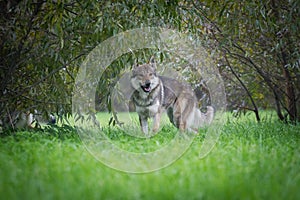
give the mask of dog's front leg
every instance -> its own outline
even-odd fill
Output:
[[[152,129],[153,133],[156,133],[158,131],[160,124],[161,114],[162,113],[158,112],[154,115],[153,122],[153,128]]]
[[[145,117],[139,116],[140,125],[143,133],[146,135],[148,135],[148,122],[147,117]]]

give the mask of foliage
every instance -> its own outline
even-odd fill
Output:
[[[249,100],[238,98],[238,102],[246,101],[246,105],[241,106],[246,108],[250,104],[255,112],[258,113],[258,107],[267,107],[274,101],[275,105],[279,119],[295,121],[300,119],[299,112],[299,99],[300,95],[299,84],[299,57],[300,53],[299,48],[299,21],[295,20],[299,17],[299,1],[268,1],[238,2],[230,1],[212,2],[206,2],[197,6],[199,15],[205,13],[208,23],[206,27],[209,37],[213,38],[218,48],[222,52],[220,62],[223,72],[233,74],[238,84],[234,84],[246,91]],[[210,9],[202,9],[207,6]],[[257,113],[258,120],[260,119]]]
[[[0,99],[0,119],[15,111],[21,112],[39,110],[45,117],[52,112],[59,116],[68,116],[71,112],[71,99],[74,81],[79,67],[86,56],[93,48],[111,36],[129,29],[152,26],[170,28],[186,33],[192,33],[215,58],[226,84],[230,109],[247,109],[255,111],[259,120],[258,108],[276,108],[279,119],[284,120],[298,121],[300,117],[299,98],[300,93],[299,62],[299,2],[295,0],[238,2],[230,0],[218,1],[164,1],[156,0],[151,2],[134,0],[130,1],[35,1],[1,1],[1,26]],[[110,108],[110,91],[114,85],[112,80],[119,76],[120,71],[134,62],[135,56],[131,55],[126,55],[111,65],[99,84],[101,89],[96,95],[99,100],[99,106]],[[147,58],[150,54],[136,53],[138,57],[142,55]]]
[[[0,159],[4,162],[0,162],[0,196],[6,199],[80,199],[84,198],[91,199],[216,199],[299,199],[300,195],[299,190],[300,179],[299,174],[300,148],[299,126],[283,124],[273,119],[264,120],[259,124],[255,123],[255,115],[238,119],[230,118],[231,122],[225,125],[221,136],[216,146],[208,156],[200,160],[197,156],[201,148],[204,134],[197,135],[191,147],[184,156],[167,168],[151,173],[138,175],[122,173],[104,166],[86,151],[75,132],[61,139],[54,135],[46,132],[19,132],[0,138]],[[132,148],[143,150],[139,146],[129,142],[131,137],[120,133],[117,139],[111,135],[112,142],[124,142],[122,147]],[[144,149],[160,148],[155,141],[159,138],[152,138],[153,142],[145,141]],[[161,135],[169,135],[168,130],[162,130]],[[160,138],[163,145],[164,137]]]

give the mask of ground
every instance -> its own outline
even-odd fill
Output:
[[[191,146],[185,154],[170,166],[154,172],[142,174],[131,174],[118,171],[107,167],[97,160],[88,152],[73,128],[68,126],[34,132],[20,131],[16,133],[8,133],[0,138],[0,199],[300,199],[299,187],[300,183],[300,126],[283,124],[273,120],[266,120],[259,124],[252,120],[228,120],[214,149],[202,160],[198,156],[205,133],[197,135]],[[120,137],[112,137],[113,141],[126,143],[132,138],[120,133]],[[156,140],[163,140],[164,137],[157,136]],[[156,145],[158,144],[149,142],[145,145]],[[161,135],[168,134],[162,132],[169,129],[162,129]]]

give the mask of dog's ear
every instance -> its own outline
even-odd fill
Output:
[[[139,65],[136,59],[132,68],[133,69],[137,68]]]
[[[156,62],[154,56],[151,57],[149,62],[154,69],[156,69]]]

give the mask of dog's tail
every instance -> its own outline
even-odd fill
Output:
[[[213,120],[214,116],[214,108],[211,106],[207,106],[207,111],[204,113],[199,110],[201,109],[196,108],[194,114],[193,113],[194,118],[193,125],[191,127],[195,129],[209,125]]]

